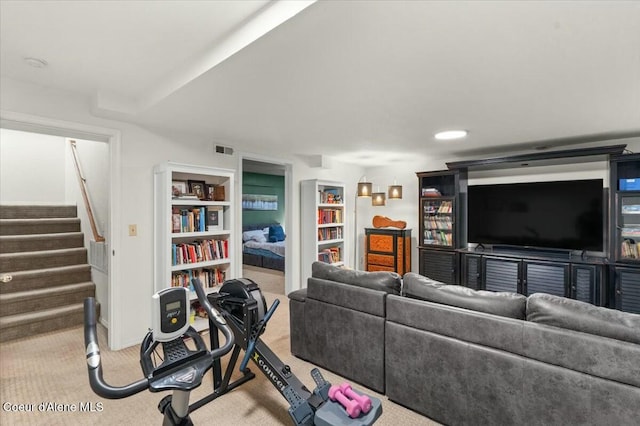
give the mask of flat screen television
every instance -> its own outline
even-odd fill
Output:
[[[468,242],[473,243],[551,249],[604,251],[604,192],[602,179],[482,185],[468,186]]]

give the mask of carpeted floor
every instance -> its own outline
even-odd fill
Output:
[[[158,401],[168,393],[154,394],[146,391],[123,400],[106,400],[96,396],[89,387],[86,369],[82,327],[70,329],[6,343],[0,347],[1,399],[0,421],[1,425],[72,425],[161,424],[163,418],[157,409]],[[218,399],[211,402],[192,413],[192,419],[196,425],[214,424],[221,425],[287,425],[292,424],[287,412],[288,405],[275,388],[253,366],[256,378]],[[315,366],[290,355],[289,343],[288,304],[285,296],[263,292],[269,306],[276,297],[282,301],[268,325],[263,339],[270,347],[311,390],[315,386],[308,372]],[[119,386],[141,379],[142,373],[139,364],[139,346],[114,352],[107,349],[105,329],[100,331],[104,379],[110,384]],[[376,425],[432,425],[436,424],[418,414],[389,401],[384,396],[362,389],[381,399],[384,413]],[[207,373],[201,386],[192,393],[191,402],[198,400],[211,392],[211,373]],[[326,379],[333,383],[341,383],[345,379],[322,369]],[[101,409],[93,412],[79,412],[79,407],[91,402],[96,410],[101,402]],[[48,411],[40,411],[40,403],[46,403]],[[20,404],[33,411],[18,411]]]
[[[263,292],[284,295],[285,293],[285,277],[284,272],[247,265],[243,265],[243,277],[248,278],[257,283]]]

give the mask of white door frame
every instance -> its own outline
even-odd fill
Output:
[[[109,186],[109,229],[106,237],[111,253],[108,266],[108,287],[109,323],[101,322],[108,328],[108,344],[111,349],[119,349],[123,347],[121,339],[123,328],[116,313],[114,301],[120,300],[119,295],[121,288],[117,285],[119,276],[119,266],[118,257],[114,254],[119,253],[120,241],[117,230],[120,229],[121,169],[120,161],[121,139],[121,134],[119,130],[48,118],[4,110],[0,110],[0,127],[5,128],[72,138],[101,141],[109,144],[110,177]]]
[[[293,194],[292,175],[293,163],[281,159],[266,157],[262,155],[240,152],[238,156],[238,173],[236,189],[236,209],[237,214],[235,223],[239,224],[238,229],[242,231],[242,188],[243,160],[250,160],[265,163],[275,164],[284,166],[285,194],[285,222],[287,237],[285,240],[285,295],[293,291],[293,268],[294,250],[292,241],[296,239],[295,230],[293,224]],[[234,255],[239,259],[238,265],[239,270],[237,276],[242,272],[242,244],[236,244],[236,251]],[[239,241],[243,241],[240,237]]]

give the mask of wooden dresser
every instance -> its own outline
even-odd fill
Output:
[[[367,271],[394,271],[401,275],[411,271],[411,229],[369,228],[365,228],[365,263]]]

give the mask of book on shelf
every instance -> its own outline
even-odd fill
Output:
[[[322,250],[318,252],[318,261],[331,264],[332,263],[336,263],[341,261],[341,247],[331,247]]]
[[[172,199],[177,200],[199,200],[198,196],[194,194],[192,194],[188,193],[190,194],[182,194],[177,196],[173,196]]]
[[[318,224],[326,224],[339,223],[343,223],[343,213],[342,209],[333,209],[320,208],[318,211]]]
[[[440,191],[436,188],[422,188],[421,191],[421,195],[424,197],[438,197],[442,195]]]
[[[176,243],[172,244],[172,265],[175,266],[185,264],[189,264],[229,258],[229,244],[227,239],[219,240],[203,240],[190,243]]]
[[[327,228],[318,228],[318,240],[321,241],[340,239],[344,238],[343,237],[343,232],[342,227],[331,227]]]
[[[196,291],[193,287],[192,280],[197,277],[205,288],[214,288],[220,285],[225,281],[226,271],[219,268],[204,268],[197,270],[193,270],[177,271],[172,274],[171,283],[171,287],[183,287],[187,288],[191,291]]]
[[[640,243],[636,243],[633,239],[626,239],[622,241],[621,248],[621,254],[623,258],[636,259],[640,258],[640,246],[639,248]]]
[[[192,208],[186,208],[182,209],[176,208],[173,209],[171,218],[172,222],[172,233],[204,232],[207,230],[206,225],[207,207],[194,207]]]

